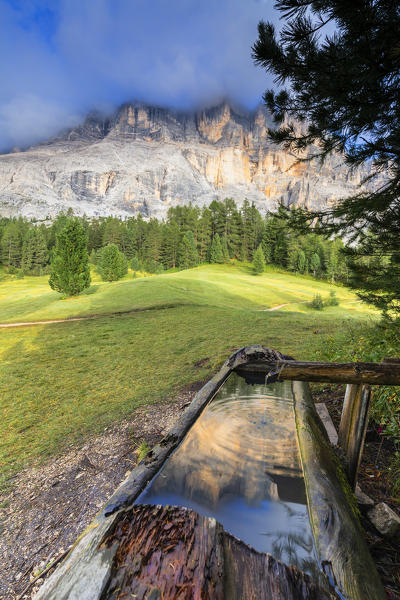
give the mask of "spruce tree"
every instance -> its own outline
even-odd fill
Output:
[[[265,264],[264,253],[262,247],[262,245],[260,244],[254,254],[253,259],[253,268],[256,275],[260,274],[264,272],[265,268]]]
[[[163,230],[163,236],[162,240],[161,253],[164,266],[168,269],[171,268],[175,268],[177,265],[177,259],[179,243],[180,243],[181,233],[179,227],[176,222],[173,221],[166,224]]]
[[[209,255],[209,262],[212,263],[223,263],[224,261],[223,253],[221,243],[220,237],[218,233],[216,233],[211,243]]]
[[[1,256],[3,265],[10,267],[16,268],[20,267],[21,261],[21,238],[18,226],[15,222],[11,222],[5,227],[1,241]]]
[[[120,252],[116,244],[109,244],[102,249],[100,259],[98,265],[98,271],[101,277],[105,281],[115,281],[121,279],[128,271],[128,263],[124,254]]]
[[[90,285],[90,271],[89,267],[87,245],[88,239],[85,230],[80,221],[76,218],[67,218],[65,226],[56,236],[56,244],[54,252],[49,283],[51,288],[61,293],[71,296],[78,294]]]
[[[321,263],[320,258],[318,253],[313,253],[310,260],[310,268],[315,278],[319,273],[321,267]]]
[[[225,263],[228,263],[230,259],[229,253],[226,236],[224,235],[221,240],[221,244],[223,259]]]
[[[22,255],[21,266],[24,272],[30,272],[35,275],[39,275],[41,270],[47,264],[48,255],[46,242],[42,231],[33,225],[27,232],[22,248]]]
[[[198,253],[193,234],[191,231],[187,231],[179,244],[178,249],[178,266],[182,269],[192,268],[198,265]]]
[[[363,289],[362,297],[386,311],[400,312],[400,154],[399,42],[400,16],[398,0],[361,0],[354,2],[299,0],[277,0],[275,4],[285,21],[277,34],[273,23],[259,22],[258,38],[253,47],[253,58],[275,77],[275,81],[286,87],[276,92],[271,90],[265,92],[264,99],[280,128],[268,131],[271,139],[298,155],[299,160],[309,160],[311,155],[322,160],[331,152],[342,152],[349,168],[367,163],[371,175],[368,184],[356,194],[322,210],[304,211],[290,211],[289,220],[300,229],[315,222],[324,234],[345,233],[351,243],[348,248],[354,274],[352,285]],[[334,261],[328,260],[327,266],[331,278],[336,276]],[[347,277],[346,266],[343,262],[343,277]],[[310,156],[303,155],[306,148],[310,148]],[[369,261],[372,252],[377,260]]]

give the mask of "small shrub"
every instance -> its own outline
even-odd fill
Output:
[[[150,450],[150,448],[146,442],[145,441],[140,444],[136,451],[137,457],[137,462],[140,463],[146,456]]]
[[[12,275],[16,274],[17,270],[13,265],[10,265],[8,268],[8,272],[11,276]]]
[[[16,273],[16,278],[19,279],[23,279],[25,274],[23,269],[18,269]]]
[[[330,293],[329,297],[326,304],[328,306],[337,306],[339,305],[339,301],[334,290],[331,290]]]
[[[320,294],[315,294],[312,301],[308,303],[308,306],[313,309],[316,310],[323,310],[324,306],[324,304],[322,298]]]

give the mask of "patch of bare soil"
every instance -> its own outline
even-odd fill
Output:
[[[142,441],[151,446],[155,445],[181,416],[182,412],[202,384],[200,383],[178,395],[173,400],[140,408],[135,411],[130,419],[116,426],[106,429],[103,434],[86,442],[83,447],[73,448],[66,453],[49,461],[45,464],[31,467],[19,473],[12,483],[12,492],[0,497],[0,599],[31,598],[43,581],[42,577],[24,594],[25,588],[50,564],[65,553],[78,536],[92,520],[128,473],[138,463],[136,450]]]
[[[359,472],[358,482],[363,492],[367,494],[375,503],[384,502],[399,514],[400,510],[400,499],[393,496],[391,492],[391,488],[387,473],[394,450],[392,443],[378,434],[375,426],[370,422],[365,441],[364,450]],[[386,590],[388,598],[392,600],[400,600],[400,546],[396,543],[392,543],[380,535],[365,516],[362,516],[362,521],[368,546]],[[338,431],[339,426],[345,389],[340,385],[332,385],[312,393],[316,402],[325,402],[333,422]]]

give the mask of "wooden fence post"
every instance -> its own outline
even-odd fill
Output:
[[[345,394],[338,434],[338,444],[347,454],[349,430],[354,403],[356,402],[357,395],[361,393],[361,384],[347,384]]]
[[[371,388],[366,385],[347,385],[339,431],[339,444],[345,452],[347,461],[347,473],[349,481],[353,489],[356,485],[358,470],[362,454],[368,422],[368,418],[371,395]]]

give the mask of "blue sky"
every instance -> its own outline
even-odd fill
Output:
[[[180,108],[189,108],[214,102],[227,96],[251,109],[258,103],[264,90],[271,85],[271,79],[251,61],[251,46],[257,38],[257,24],[260,19],[278,21],[272,0],[0,0],[0,126],[0,149],[30,144],[54,134],[62,127],[75,125],[93,107],[108,112],[123,102],[135,99]]]

